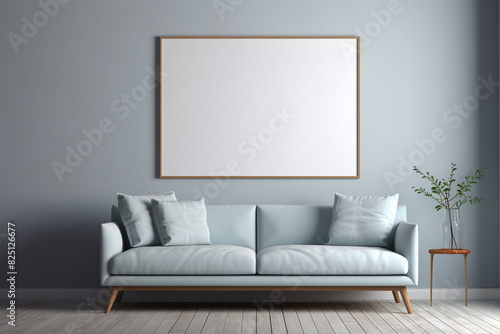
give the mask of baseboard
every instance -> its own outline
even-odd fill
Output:
[[[468,299],[475,300],[500,300],[500,289],[496,288],[468,288]],[[444,288],[442,289],[433,289],[433,300],[464,300],[465,296],[465,288],[457,289],[452,289]],[[421,300],[430,298],[430,289],[408,289],[410,299]]]
[[[130,299],[139,300],[173,300],[196,301],[231,301],[254,300],[267,300],[271,299],[271,292],[126,292],[124,296],[124,300]],[[392,294],[389,292],[377,291],[346,291],[324,292],[298,292],[283,292],[280,296],[281,301],[328,300],[381,300],[392,299]],[[15,299],[83,299],[102,300],[107,299],[108,293],[107,287],[100,289],[17,289]],[[468,298],[471,300],[500,300],[500,289],[496,288],[472,288],[468,290]],[[433,289],[433,300],[463,300],[465,295],[464,289]],[[410,299],[417,300],[429,300],[429,289],[413,289],[409,288],[408,291]],[[8,289],[0,289],[0,299],[8,299]]]

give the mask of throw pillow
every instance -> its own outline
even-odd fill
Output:
[[[388,247],[388,238],[391,233],[397,209],[399,194],[387,196],[349,196],[336,193],[333,208],[332,222],[330,227],[328,244],[333,245],[364,246],[369,246]]]
[[[152,198],[165,201],[177,201],[174,191],[159,195],[142,195],[136,196],[117,193],[118,205],[119,210],[131,247],[151,246],[160,245],[160,240],[154,224],[151,206],[151,200]]]
[[[154,217],[154,220],[162,245],[166,246],[193,245],[210,244],[210,235],[207,223],[207,214],[204,199],[194,201],[189,201],[169,202],[159,201],[155,199],[151,199]]]

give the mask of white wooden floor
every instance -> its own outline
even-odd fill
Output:
[[[44,334],[49,333],[203,333],[358,333],[500,333],[500,301],[469,301],[468,308],[461,302],[447,302],[435,301],[434,307],[430,307],[428,301],[412,300],[414,314],[408,315],[402,303],[397,304],[392,301],[363,301],[288,303],[277,305],[259,302],[231,303],[197,303],[123,302],[115,305],[109,314],[104,314],[100,305],[77,300],[18,300],[17,304],[15,328],[7,325],[6,307],[2,308],[0,333]]]

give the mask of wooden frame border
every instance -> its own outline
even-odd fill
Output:
[[[360,73],[360,36],[159,36],[159,109],[158,111],[159,115],[159,147],[158,178],[165,179],[204,179],[217,178],[217,176],[166,176],[162,175],[162,163],[163,159],[162,154],[162,84],[163,77],[162,74],[162,40],[167,39],[354,39],[357,41],[356,46],[356,52],[357,58],[356,62],[357,78],[357,112],[356,116],[357,120],[356,131],[357,150],[356,157],[356,176],[228,176],[229,179],[319,179],[360,179],[360,92],[361,88]]]
[[[293,286],[112,286],[110,292],[108,303],[105,309],[104,313],[109,313],[115,301],[120,302],[125,291],[272,291],[276,290],[289,291],[391,291],[396,303],[400,302],[398,291],[400,293],[408,313],[411,314],[413,313],[407,291],[406,286],[299,286],[301,287]]]

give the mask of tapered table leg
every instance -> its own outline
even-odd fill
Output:
[[[432,306],[432,299],[433,281],[433,259],[434,255],[432,252],[430,255],[430,260],[431,262],[430,267],[431,265],[430,278],[430,306]]]
[[[468,286],[467,277],[467,254],[464,254],[465,272],[465,306],[469,305],[468,304],[468,291],[467,284]]]

